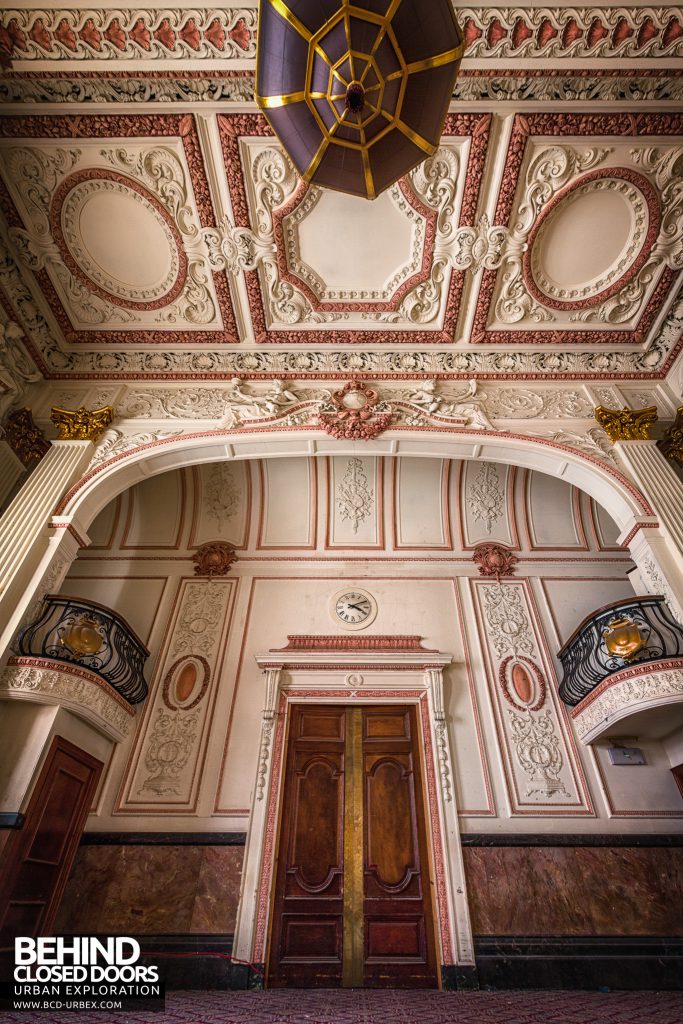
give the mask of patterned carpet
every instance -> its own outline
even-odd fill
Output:
[[[0,1014],[1,1024],[169,1024],[680,1024],[683,1020],[683,992],[542,992],[530,991],[470,992],[330,991],[272,990],[263,992],[171,992],[166,996],[166,1013],[70,1013],[48,1014],[10,1013]]]

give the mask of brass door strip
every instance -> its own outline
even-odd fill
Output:
[[[362,708],[350,708],[347,712],[345,750],[344,883],[343,906],[344,910],[342,988],[362,987],[364,979],[364,930],[363,926],[364,906],[363,775]]]

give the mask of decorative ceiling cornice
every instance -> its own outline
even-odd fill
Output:
[[[254,58],[256,46],[257,5],[227,8],[167,9],[146,8],[7,9],[0,18],[0,46],[5,55],[20,63],[43,60],[136,60],[175,61],[200,57],[218,60]],[[664,6],[651,7],[455,7],[466,42],[466,59],[573,58],[625,59],[683,56],[683,18],[678,7]]]

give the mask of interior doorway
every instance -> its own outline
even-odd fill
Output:
[[[439,982],[429,864],[419,735],[415,707],[391,705],[360,707],[299,704],[291,708],[268,958],[267,984],[272,987],[437,987]]]

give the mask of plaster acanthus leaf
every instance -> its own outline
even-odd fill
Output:
[[[232,226],[226,217],[218,228],[203,228],[202,236],[207,247],[210,266],[214,271],[225,270],[234,275],[244,271],[254,271],[266,255],[275,253],[275,244],[258,238],[249,228]]]
[[[374,496],[373,489],[369,487],[367,477],[364,471],[362,460],[358,458],[353,458],[348,461],[344,477],[337,487],[337,506],[341,519],[352,523],[354,534],[357,534],[359,526],[372,514],[374,503]]]
[[[218,525],[235,517],[239,511],[241,495],[235,477],[233,468],[229,463],[222,462],[211,465],[204,487],[204,505],[208,518],[215,519]]]
[[[187,322],[194,325],[202,325],[209,324],[216,319],[217,310],[209,288],[209,276],[202,260],[190,259],[188,263],[186,280],[182,291],[177,301],[162,308],[155,318],[155,323],[182,323]]]
[[[642,575],[646,578],[650,585],[652,594],[665,596],[671,612],[679,622],[683,624],[683,610],[672,589],[665,575],[651,554],[641,557],[635,556],[636,563]]]
[[[409,174],[411,185],[415,193],[426,205],[438,211],[437,218],[437,230],[440,242],[448,242],[453,235],[456,218],[457,185],[459,174],[460,162],[458,153],[449,147],[440,146],[433,155],[429,157]]]
[[[122,170],[131,177],[135,178],[157,197],[169,213],[178,229],[188,239],[198,239],[200,231],[192,205],[184,168],[175,153],[162,145],[139,152],[132,152],[123,148],[106,148],[101,151],[101,155],[113,166]]]
[[[226,388],[207,387],[194,389],[182,388],[158,388],[147,390],[128,390],[121,401],[117,402],[117,413],[119,418],[138,417],[146,418],[221,419],[225,413],[226,401]]]
[[[256,234],[262,240],[273,241],[273,226],[272,213],[273,209],[283,205],[298,187],[299,179],[294,167],[287,155],[277,148],[269,148],[259,152],[252,165],[251,174],[255,194]]]
[[[526,795],[538,794],[548,798],[558,794],[570,796],[559,776],[563,767],[563,760],[560,748],[560,741],[555,733],[551,712],[547,710],[537,715],[532,714],[522,715],[511,710],[507,712],[510,717],[511,734],[519,763],[529,778]]]
[[[530,436],[549,439],[576,449],[581,452],[603,460],[607,460],[614,465],[619,465],[612,444],[604,431],[599,428],[592,428],[581,434],[564,431],[557,431],[545,434],[537,433],[530,434]]]
[[[129,434],[117,429],[113,428],[104,432],[88,467],[89,471],[121,454],[157,440],[175,437],[181,434],[183,430],[152,432]]]
[[[40,234],[36,231],[28,231],[21,228],[11,228],[8,233],[10,240],[14,247],[18,257],[24,265],[34,272],[42,269],[47,265],[60,259],[58,248],[48,235]]]
[[[659,191],[662,214],[662,221],[658,238],[652,255],[662,257],[669,268],[675,270],[683,268],[683,148],[665,149],[655,147],[631,150],[631,159],[645,172],[653,176]]]
[[[615,294],[609,297],[596,307],[580,310],[571,314],[569,318],[570,322],[576,322],[618,324],[624,323],[637,315],[649,290],[650,285],[661,267],[661,259],[655,255],[653,249],[653,253],[633,279]]]
[[[19,192],[38,237],[50,238],[49,212],[52,194],[63,177],[71,171],[81,157],[81,150],[60,148],[47,152],[31,146],[15,146],[10,149],[5,161],[8,176]]]
[[[265,256],[261,258],[260,269],[262,280],[265,285],[265,297],[272,320],[278,323],[291,326],[301,323],[325,323],[340,322],[349,318],[347,313],[323,313],[313,310],[309,302],[298,288],[280,278],[277,263],[272,259]]]
[[[449,276],[448,272],[449,258],[443,255],[433,257],[429,278],[422,283],[417,285],[404,297],[399,306],[397,311],[381,318],[387,323],[407,322],[414,324],[427,324],[436,319],[440,312],[442,304],[443,290]]]
[[[501,484],[495,463],[486,462],[479,466],[477,474],[468,487],[466,500],[475,520],[485,523],[487,534],[491,535],[493,528],[499,519],[503,518],[505,502],[505,492]]]
[[[50,259],[51,270],[61,285],[67,299],[69,307],[78,320],[89,325],[102,325],[115,321],[121,321],[127,323],[139,322],[140,318],[131,311],[120,306],[116,306],[95,294],[73,275],[69,269],[58,259]]]
[[[488,415],[505,419],[530,419],[537,418],[560,419],[566,418],[577,419],[592,419],[594,406],[582,392],[572,389],[533,391],[527,388],[520,387],[488,391],[486,406]]]
[[[519,587],[498,583],[484,586],[484,612],[489,628],[489,634],[497,655],[501,658],[507,654],[520,655],[533,655],[534,647],[529,620],[523,605]]]

